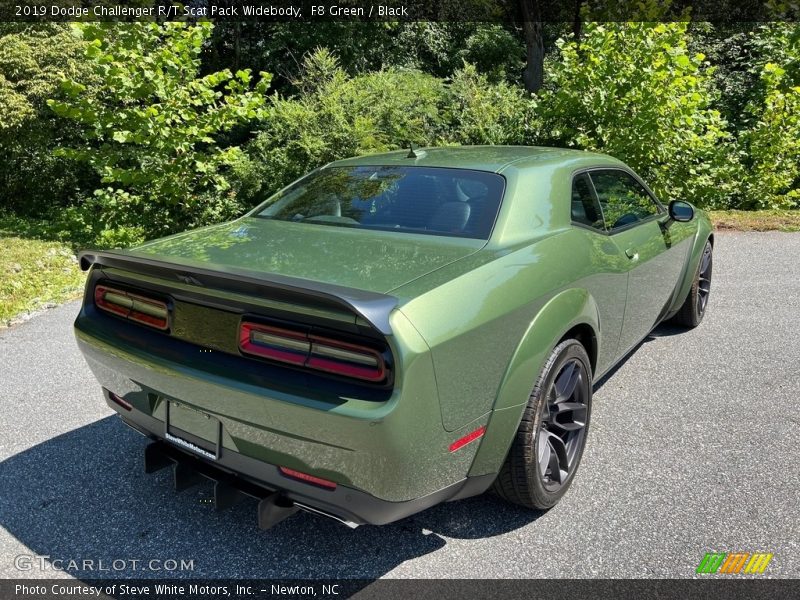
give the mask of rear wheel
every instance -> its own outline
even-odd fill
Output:
[[[585,349],[577,340],[569,339],[562,342],[553,350],[540,375],[529,398],[523,417],[504,464],[494,485],[495,491],[506,500],[531,508],[550,509],[565,494],[573,479],[581,459],[585,445],[590,415],[592,391],[590,361]]]
[[[713,248],[709,240],[707,241],[691,288],[685,301],[678,313],[672,318],[675,323],[689,328],[693,328],[699,325],[704,316],[707,306],[711,288],[711,281],[713,266]]]

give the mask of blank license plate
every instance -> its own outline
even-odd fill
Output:
[[[167,440],[181,447],[207,458],[215,460],[219,458],[221,425],[218,419],[198,410],[175,401],[167,401],[166,435]]]

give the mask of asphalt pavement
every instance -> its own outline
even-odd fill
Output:
[[[615,372],[597,385],[587,449],[572,489],[556,507],[545,513],[522,510],[489,495],[441,505],[390,526],[349,529],[329,519],[299,513],[266,532],[256,528],[254,501],[217,513],[210,504],[211,484],[174,494],[167,471],[145,476],[141,467],[145,439],[124,426],[104,404],[99,388],[75,346],[71,325],[79,306],[72,302],[0,333],[0,577],[216,577],[407,578],[692,577],[705,552],[769,552],[775,555],[763,576],[800,578],[800,409],[800,233],[721,233],[717,235],[712,293],[705,321],[695,330],[684,332],[661,325]],[[67,571],[41,570],[37,556],[48,556]],[[171,560],[187,562],[185,571],[173,571]]]

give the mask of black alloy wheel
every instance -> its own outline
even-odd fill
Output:
[[[537,434],[537,456],[540,475],[545,489],[549,491],[557,491],[569,478],[585,441],[588,410],[588,388],[585,384],[587,375],[584,365],[577,359],[572,359],[562,367],[549,391],[546,402],[541,403],[542,411],[539,430]]]
[[[542,369],[530,395],[519,426],[494,485],[495,492],[506,500],[530,508],[546,510],[554,506],[566,492],[574,479],[586,444],[591,410],[592,388],[592,371],[590,359],[583,345],[577,339],[567,339],[560,342],[553,350]]]
[[[713,265],[713,247],[709,239],[705,245],[699,262],[694,280],[684,303],[672,319],[674,323],[689,328],[697,327],[703,319],[707,309],[710,294]]]

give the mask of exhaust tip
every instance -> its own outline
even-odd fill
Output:
[[[260,529],[265,530],[270,528],[296,513],[300,509],[292,501],[284,497],[280,492],[276,492],[261,500],[258,505],[258,525]]]

